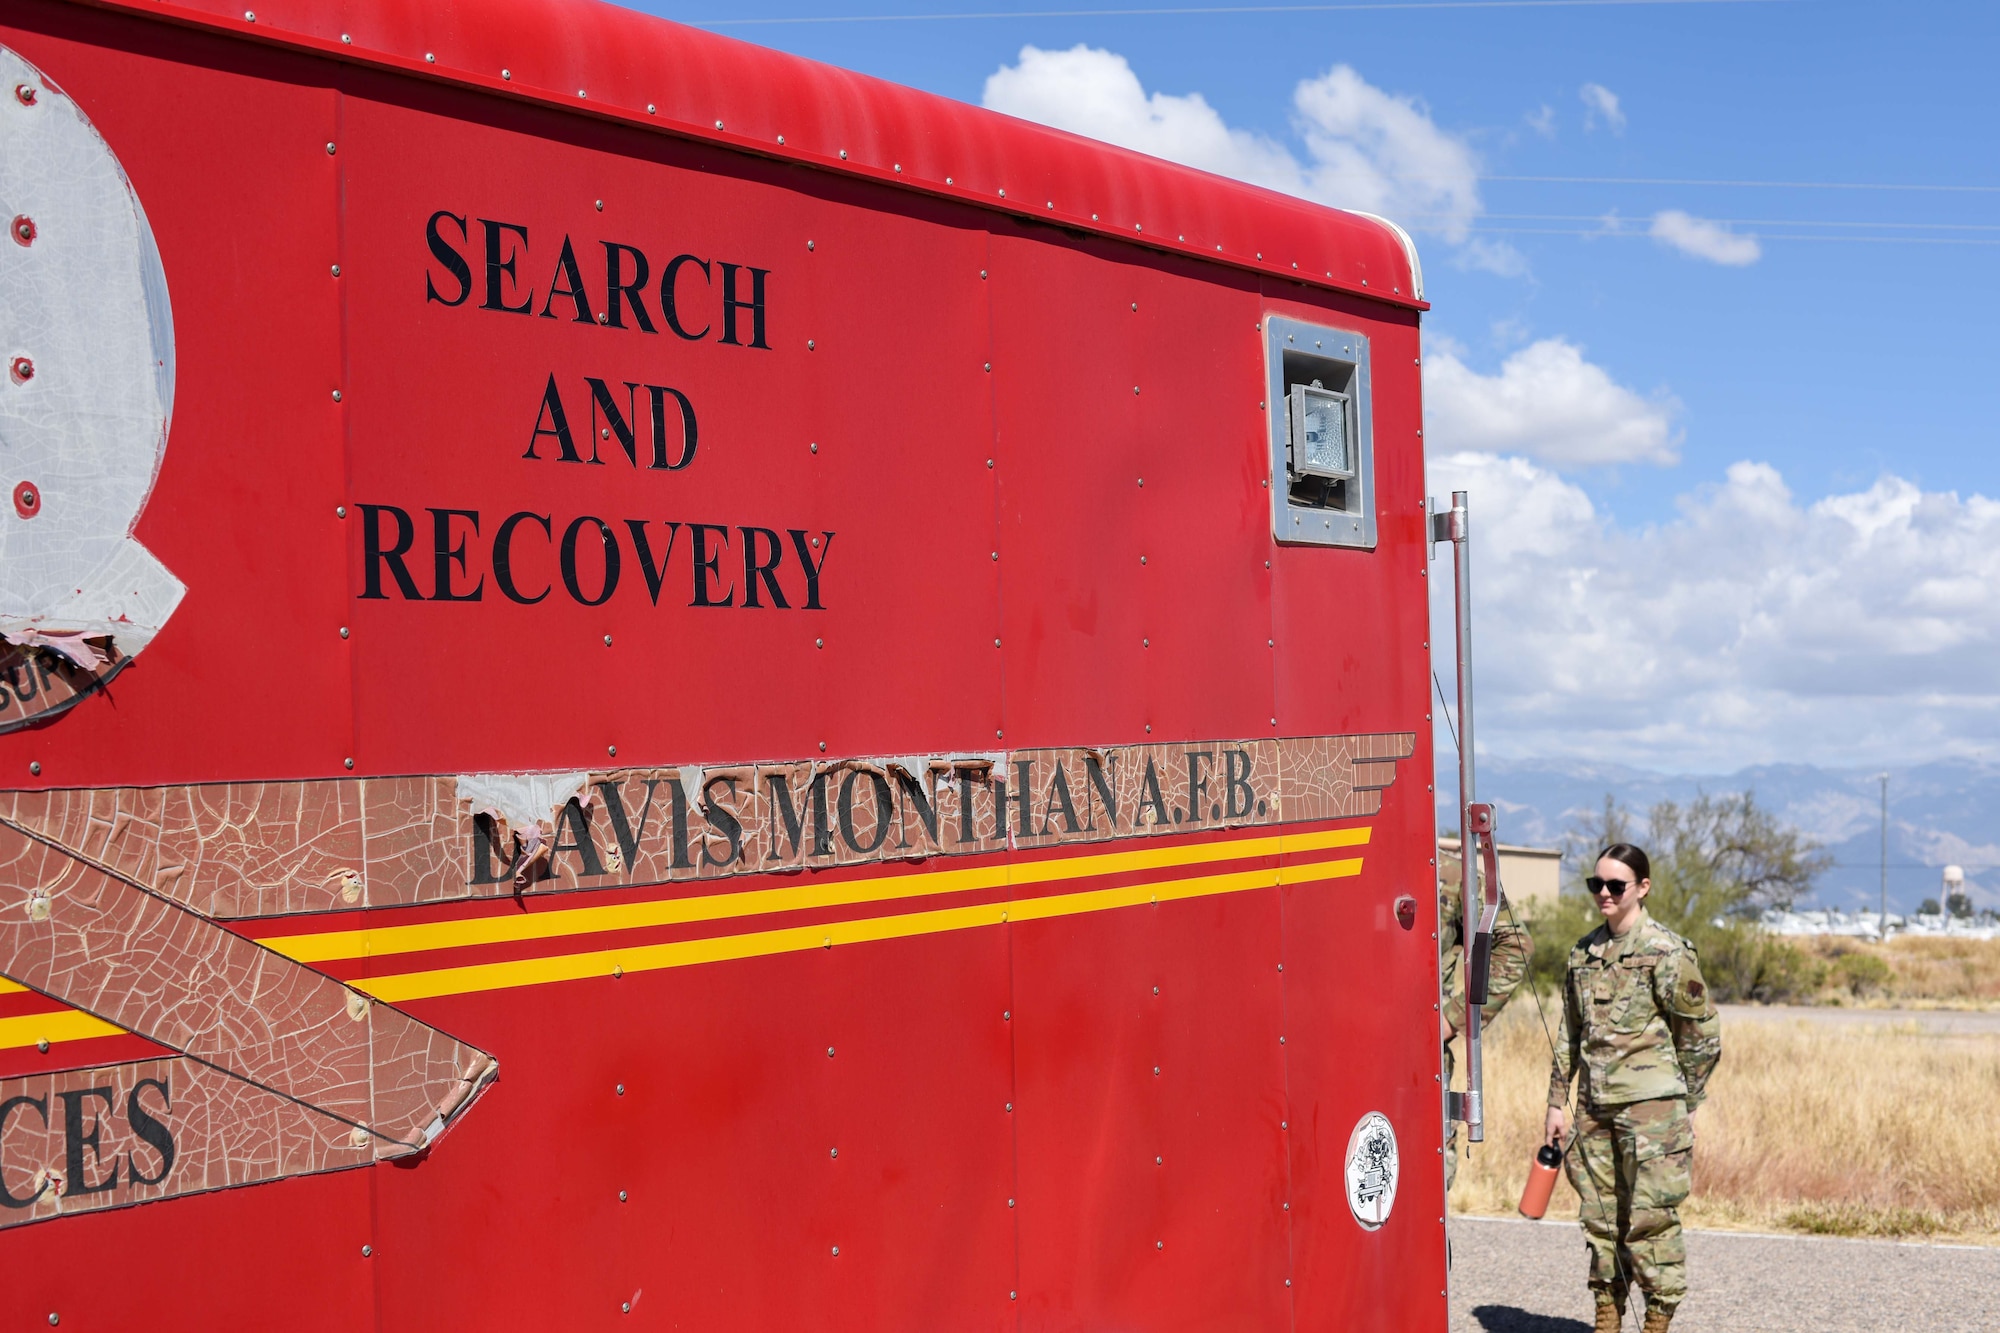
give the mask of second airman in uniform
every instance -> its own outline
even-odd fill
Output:
[[[1649,860],[1641,849],[1622,843],[1604,849],[1588,882],[1604,922],[1571,949],[1564,986],[1562,1023],[1551,1075],[1545,1140],[1561,1148],[1572,1078],[1577,1081],[1576,1136],[1566,1155],[1567,1174],[1581,1199],[1580,1216],[1590,1258],[1589,1286],[1596,1300],[1596,1333],[1619,1333],[1630,1288],[1635,1282],[1647,1298],[1644,1333],[1664,1333],[1687,1291],[1684,1242],[1677,1210],[1689,1193],[1694,1131],[1693,1118],[1721,1056],[1720,1023],[1690,942],[1650,918],[1642,905],[1651,887]]]
[[[1463,971],[1463,941],[1469,929],[1461,900],[1460,865],[1458,858],[1442,854],[1439,859],[1440,964],[1445,1022],[1442,1061],[1444,1086],[1450,1088],[1455,1071],[1454,1038],[1464,1028],[1466,1006]],[[1492,934],[1487,1001],[1481,1006],[1482,1023],[1492,1023],[1526,974],[1533,948],[1529,936],[1502,895],[1501,909]],[[1457,1122],[1447,1118],[1445,1127],[1446,1185],[1448,1193],[1454,1182],[1458,1163]]]

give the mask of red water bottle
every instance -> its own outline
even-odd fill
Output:
[[[1540,1220],[1545,1216],[1557,1178],[1557,1171],[1563,1156],[1553,1145],[1544,1144],[1537,1151],[1525,1185],[1518,1209],[1521,1215],[1532,1220]]]

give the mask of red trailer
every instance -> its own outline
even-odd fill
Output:
[[[1417,257],[1398,229],[619,9],[564,0],[428,6],[386,0],[12,0],[1,17],[0,478],[15,508],[0,524],[0,1324],[78,1329],[1444,1329],[1446,1318]]]

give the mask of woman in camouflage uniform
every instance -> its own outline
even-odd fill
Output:
[[[1564,984],[1563,1025],[1553,1064],[1545,1139],[1558,1147],[1569,1121],[1565,1112],[1572,1076],[1577,1078],[1576,1136],[1567,1154],[1567,1173],[1581,1200],[1581,1220],[1590,1256],[1590,1287],[1596,1298],[1596,1333],[1618,1333],[1631,1282],[1636,1281],[1646,1297],[1645,1333],[1664,1333],[1686,1292],[1684,1243],[1677,1211],[1689,1192],[1695,1113],[1721,1052],[1719,1022],[1690,943],[1651,919],[1642,906],[1651,888],[1649,860],[1639,848],[1621,843],[1605,848],[1587,882],[1604,922],[1572,948]]]

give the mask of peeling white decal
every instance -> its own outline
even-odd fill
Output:
[[[14,51],[0,46],[0,219],[7,228],[0,255],[0,556],[0,636],[19,646],[48,648],[85,670],[96,670],[113,655],[126,660],[143,650],[181,601],[185,586],[132,536],[165,453],[175,371],[172,324],[163,269],[143,210],[114,154],[74,101]]]
[[[704,769],[699,766],[682,765],[678,771],[680,781],[686,801],[691,808],[703,808]]]
[[[472,814],[487,814],[502,820],[508,828],[529,837],[545,823],[552,828],[560,808],[584,793],[589,775],[584,772],[565,773],[541,773],[461,775],[456,778],[458,798],[470,802]]]

